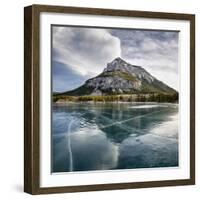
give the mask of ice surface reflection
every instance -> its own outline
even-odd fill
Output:
[[[52,137],[52,171],[55,172],[82,171],[120,169],[149,168],[150,167],[169,167],[178,166],[178,105],[174,104],[160,104],[116,103],[88,103],[82,104],[73,103],[65,106],[53,106]]]

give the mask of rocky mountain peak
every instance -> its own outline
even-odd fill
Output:
[[[126,66],[129,64],[125,62],[122,58],[118,57],[114,59],[114,60],[107,64],[107,66],[104,70],[104,72],[109,71],[124,71],[126,67]]]
[[[130,64],[122,59],[123,58],[117,57],[112,62],[108,63],[106,68],[105,68],[103,72],[105,73],[108,72],[113,72],[118,71],[130,74],[131,76],[136,77],[141,80],[141,79],[145,80],[150,83],[154,80],[154,77],[143,68],[140,66]]]
[[[111,63],[126,63],[126,61],[125,61],[120,57],[115,58],[112,62],[111,60]]]
[[[177,92],[154,77],[142,67],[131,64],[118,57],[113,60],[114,61],[109,62],[103,72],[95,77],[87,80],[85,84],[76,89],[72,91],[66,92],[66,94],[83,95],[92,95],[99,96],[97,95],[116,94],[122,94],[145,93],[172,93]]]

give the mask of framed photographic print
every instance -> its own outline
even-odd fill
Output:
[[[25,77],[24,88],[25,93],[24,108],[24,191],[33,194],[72,192],[118,189],[183,185],[190,185],[195,183],[195,16],[190,14],[151,12],[71,7],[40,5],[33,5],[25,8],[24,17],[24,73]]]

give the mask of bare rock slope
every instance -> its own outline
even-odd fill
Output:
[[[78,88],[71,91],[65,92],[62,94],[68,95],[72,95],[76,96],[83,95],[93,95],[97,96],[101,95],[124,94],[129,94],[152,93],[157,93],[174,94],[178,92],[165,84],[154,77],[143,68],[140,66],[131,65],[122,59],[118,57],[111,62],[107,64],[107,66],[102,73],[97,76],[86,81],[83,85]]]

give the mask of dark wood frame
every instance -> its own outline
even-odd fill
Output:
[[[191,14],[163,13],[159,12],[151,12],[119,10],[71,7],[55,6],[43,5],[33,5],[24,8],[24,191],[31,194],[61,193],[66,192],[71,192],[94,191],[101,190],[122,189],[135,188],[158,187],[165,186],[188,185],[195,184],[195,16]],[[163,19],[186,20],[190,22],[190,178],[181,180],[158,181],[142,182],[106,184],[77,186],[55,187],[41,188],[39,183],[40,177],[40,170],[39,166],[40,160],[39,138],[40,116],[40,106],[39,102],[40,86],[39,79],[40,67],[39,63],[40,59],[39,47],[40,41],[39,33],[40,21],[39,22],[41,12],[64,13],[71,13],[95,15],[121,16],[130,17],[152,18]]]

